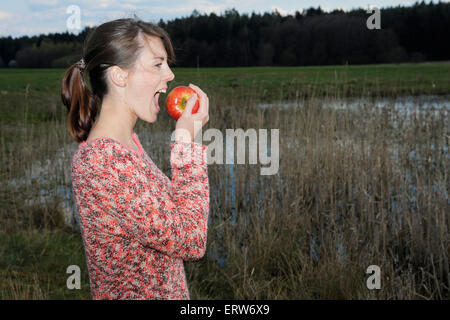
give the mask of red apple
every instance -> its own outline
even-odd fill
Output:
[[[166,101],[166,106],[168,113],[173,119],[178,120],[185,108],[188,100],[190,96],[196,93],[192,88],[184,86],[178,86],[171,91],[168,95]],[[192,110],[193,114],[197,112],[199,108],[199,100],[198,98]]]

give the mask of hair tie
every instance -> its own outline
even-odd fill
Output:
[[[76,67],[78,67],[79,68],[81,72],[85,70],[86,66],[85,62],[83,58],[82,58],[76,63]]]

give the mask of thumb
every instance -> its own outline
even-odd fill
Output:
[[[192,110],[197,100],[197,94],[192,94],[194,95],[191,95],[186,104],[185,110],[184,110],[183,114],[186,113],[189,115],[193,114],[192,113]]]

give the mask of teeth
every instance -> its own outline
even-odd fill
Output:
[[[166,90],[164,89],[162,89],[158,92],[165,93],[166,93]]]

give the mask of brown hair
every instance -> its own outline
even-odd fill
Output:
[[[103,98],[108,91],[106,77],[106,71],[108,67],[115,65],[125,69],[132,68],[142,49],[142,34],[159,37],[162,41],[167,53],[169,64],[175,61],[174,51],[168,35],[163,29],[153,23],[145,22],[135,17],[119,19],[104,23],[96,27],[87,37],[84,47],[82,60],[72,65],[66,72],[62,81],[61,96],[62,101],[68,110],[68,120],[69,132],[77,143],[82,142],[86,140],[98,114]],[[83,77],[83,71],[88,72],[92,92],[88,87]]]

